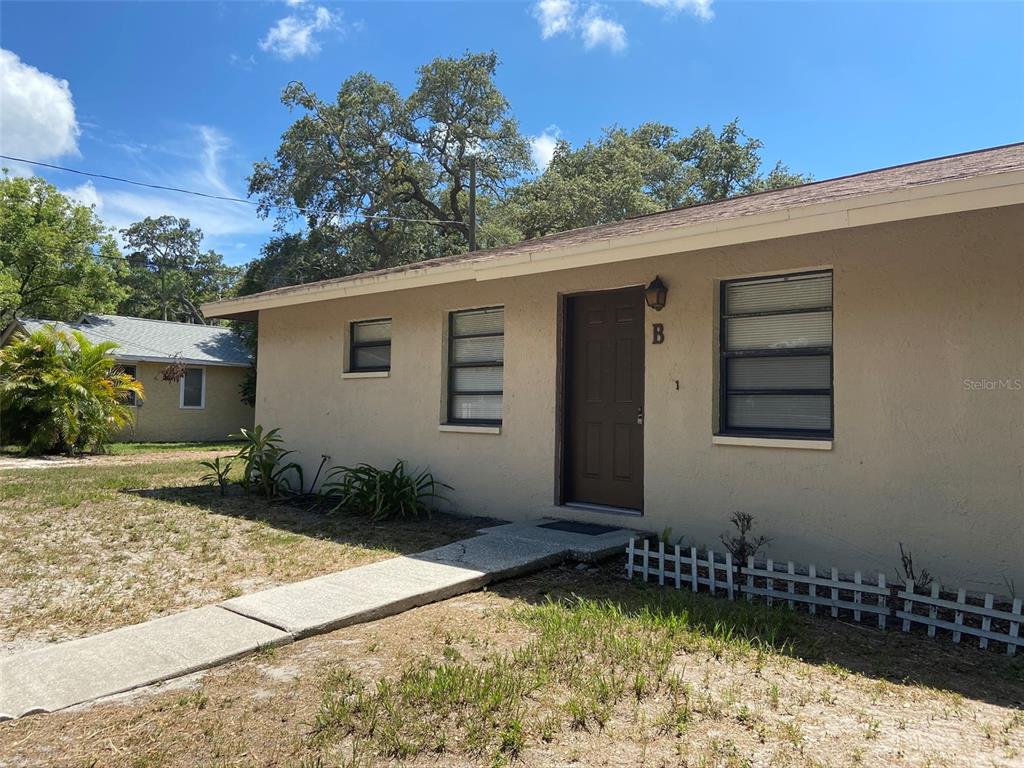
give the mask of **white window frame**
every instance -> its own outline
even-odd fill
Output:
[[[206,395],[207,371],[205,366],[185,365],[186,370],[191,369],[196,369],[200,370],[202,374],[201,385],[201,404],[198,406],[188,406],[184,404],[184,389],[185,375],[183,375],[179,382],[179,409],[190,410],[203,410],[206,406]]]

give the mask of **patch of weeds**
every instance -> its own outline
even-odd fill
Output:
[[[197,689],[190,693],[178,697],[177,703],[180,708],[198,711],[205,709],[208,703],[208,695],[201,689]]]
[[[347,670],[334,670],[325,675],[322,698],[312,729],[313,744],[325,749],[340,741],[351,745],[360,754],[401,761],[432,753],[466,755],[500,765],[515,760],[532,737],[549,742],[563,728],[592,730],[604,729],[619,705],[632,701],[636,704],[655,697],[669,699],[657,722],[663,732],[681,735],[687,728],[694,710],[714,719],[724,717],[723,706],[708,691],[695,701],[691,687],[672,668],[674,657],[685,651],[715,649],[722,654],[749,655],[758,650],[773,651],[786,647],[790,630],[789,615],[746,604],[732,604],[683,593],[640,591],[626,601],[596,601],[574,597],[515,607],[509,614],[534,632],[519,649],[470,662],[446,642],[440,659],[421,659],[404,668],[397,679],[382,679],[369,689]],[[543,700],[556,703],[537,705],[537,691]]]

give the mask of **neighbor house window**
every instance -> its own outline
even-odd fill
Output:
[[[187,367],[180,383],[180,408],[205,408],[205,369],[198,367]]]
[[[504,308],[492,308],[452,312],[449,319],[448,422],[501,425],[502,415],[503,365],[504,355]]]
[[[723,434],[812,438],[831,437],[833,432],[832,347],[832,271],[726,281],[721,284],[721,374],[720,429]]]
[[[137,381],[137,368],[133,365],[118,365],[119,369],[125,374]],[[124,399],[125,403],[130,406],[135,406],[138,404],[137,399],[137,393],[133,392],[129,392]]]
[[[391,366],[391,343],[392,319],[381,319],[355,322],[351,323],[350,350],[349,371],[354,372],[372,372],[389,371]]]

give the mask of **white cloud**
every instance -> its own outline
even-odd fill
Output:
[[[713,0],[640,0],[644,3],[654,7],[666,9],[673,13],[684,11],[690,12],[697,17],[706,21],[710,20],[715,16],[712,8]]]
[[[571,0],[538,0],[533,9],[533,14],[540,24],[542,38],[547,39],[555,35],[571,31],[575,20],[576,6]]]
[[[66,155],[77,155],[80,131],[69,84],[21,61],[17,55],[7,50],[0,50],[0,153],[36,160],[54,159]],[[16,172],[29,169],[11,168]]]
[[[627,46],[627,34],[623,25],[605,16],[598,5],[590,5],[581,16],[578,12],[578,6],[571,0],[537,0],[533,7],[533,14],[540,26],[542,39],[547,39],[559,34],[578,35],[582,38],[585,48],[591,49],[602,45],[617,53],[623,51]]]
[[[187,218],[213,241],[204,241],[204,247],[216,247],[223,238],[235,243],[239,237],[270,234],[273,224],[259,218],[254,205],[217,200],[160,190],[150,190],[104,181],[89,180],[77,187],[65,188],[63,192],[82,204],[93,205],[105,224],[116,229],[121,229],[148,216],[170,215]],[[245,198],[244,187],[232,181],[245,175],[239,159],[231,155],[231,139],[215,126],[192,126],[182,135],[148,145],[147,155],[164,158],[155,166],[168,169],[162,172],[147,172],[142,169],[152,167],[141,163],[122,175],[148,183],[194,190],[209,194]],[[139,157],[128,146],[123,149],[134,165]]]
[[[544,131],[538,136],[531,137],[530,142],[530,149],[532,158],[535,164],[542,173],[545,170],[551,161],[560,135],[560,129],[555,125],[551,125],[544,129]]]
[[[66,195],[76,202],[83,205],[94,207],[95,211],[99,216],[103,209],[103,199],[91,180],[89,180],[76,187],[60,190]]]
[[[590,49],[598,46],[605,45],[614,53],[622,52],[627,46],[627,37],[625,28],[620,24],[605,17],[595,8],[591,8],[581,23],[582,37],[586,48]]]
[[[199,126],[197,130],[202,144],[202,151],[200,155],[200,175],[207,189],[215,190],[219,194],[228,196],[232,193],[223,177],[221,167],[221,154],[230,147],[230,140],[218,129],[208,126]]]
[[[315,56],[322,49],[315,33],[341,28],[341,16],[322,6],[317,6],[310,9],[304,2],[289,3],[297,12],[278,20],[259,43],[261,49],[288,61],[300,56]]]

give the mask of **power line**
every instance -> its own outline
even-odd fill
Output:
[[[164,191],[186,194],[209,199],[258,206],[259,203],[247,199],[208,193],[176,187],[143,182],[126,178],[80,170],[43,162],[0,154],[0,159],[24,163],[79,175]],[[362,213],[358,214],[328,213],[327,215],[344,219],[365,219],[438,225],[464,225],[464,222],[432,219],[409,218],[385,215],[367,214]],[[270,208],[295,211],[307,215],[324,215],[324,212],[316,211],[297,206],[268,204]]]

